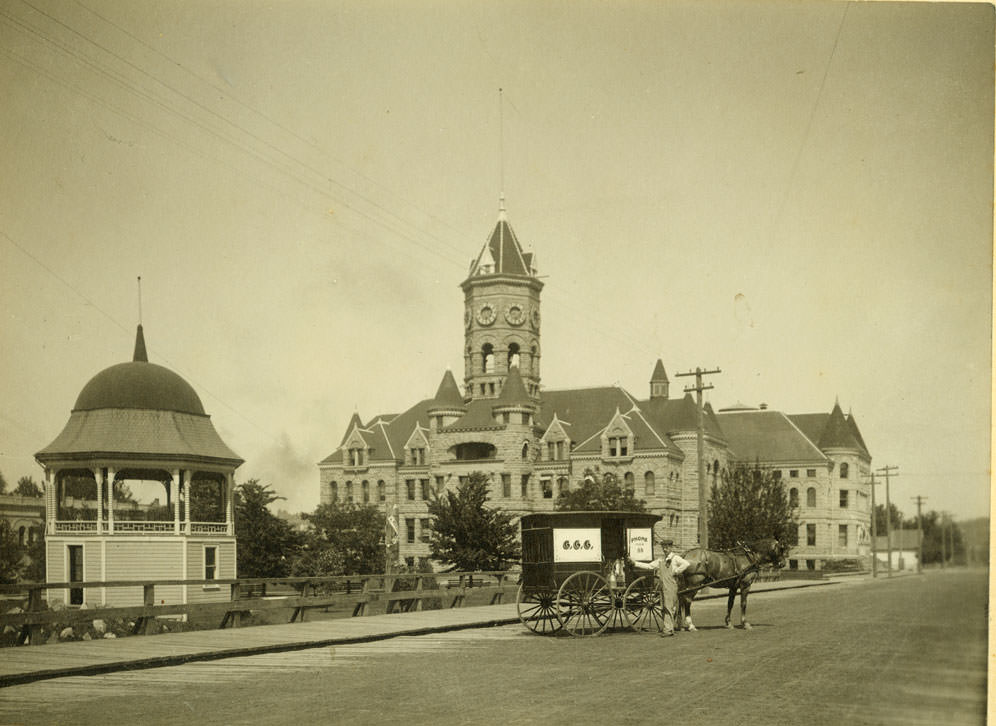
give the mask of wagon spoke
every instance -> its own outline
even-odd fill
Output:
[[[583,571],[575,573],[566,579],[559,590],[557,605],[559,617],[567,631],[576,636],[592,636],[603,632],[608,625],[610,612],[613,608],[612,595],[607,583],[598,573]]]
[[[639,578],[629,585],[624,596],[624,603],[630,626],[636,631],[644,631],[661,632],[664,626],[664,615],[660,589],[653,575],[647,575]]]
[[[545,635],[554,633],[560,630],[563,626],[558,614],[553,591],[525,592],[520,584],[517,595],[517,608],[520,619],[526,627],[534,632]]]

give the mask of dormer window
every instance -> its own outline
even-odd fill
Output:
[[[411,448],[409,451],[409,464],[415,466],[424,466],[426,462],[426,448]]]
[[[549,441],[547,444],[547,458],[551,461],[558,461],[564,459],[565,447],[565,441]]]
[[[629,437],[624,436],[620,437],[608,437],[608,457],[613,458],[624,457],[628,456],[629,448]]]
[[[351,467],[359,467],[365,465],[366,451],[361,448],[350,448],[348,451],[348,459]]]

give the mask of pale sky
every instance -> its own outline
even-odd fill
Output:
[[[448,364],[462,380],[463,304],[459,284],[496,221],[503,176],[510,222],[544,275],[541,373],[548,389],[614,384],[643,399],[658,356],[672,375],[699,366],[721,368],[707,397],[716,409],[743,401],[793,413],[830,412],[835,400],[854,413],[877,466],[899,466],[891,498],[909,516],[915,494],[960,518],[985,515],[989,507],[993,197],[993,6],[985,4],[727,2],[438,2],[1,0],[0,22],[0,470],[11,485],[22,475],[42,476],[32,456],[58,435],[82,386],[100,370],[131,358],[138,313],[136,276],[143,276],[143,319],[150,360],[179,372],[194,386],[223,439],[246,460],[236,479],[261,478],[286,498],[283,508],[310,511],[319,501],[317,462],[335,449],[352,414],[396,413],[433,394]]]

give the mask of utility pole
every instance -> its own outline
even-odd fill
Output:
[[[699,514],[698,520],[699,542],[699,547],[708,548],[708,521],[706,504],[707,498],[704,455],[704,428],[703,391],[714,388],[711,384],[703,385],[703,376],[720,373],[721,369],[706,370],[696,367],[695,371],[690,371],[686,373],[677,373],[675,377],[695,376],[695,385],[684,388],[685,393],[695,391],[697,395],[698,422],[697,431],[698,479]]]
[[[919,546],[917,569],[918,574],[922,572],[923,546],[923,540],[922,517],[921,504],[928,498],[923,496],[918,495],[912,498],[917,503],[917,526]]]
[[[877,577],[877,548],[876,539],[877,535],[876,526],[876,514],[875,491],[876,482],[874,471],[870,475],[871,501],[871,509],[872,513],[870,525],[871,537],[872,565],[872,573],[873,579]]]
[[[875,471],[885,473],[886,481],[886,537],[887,543],[888,565],[887,576],[891,578],[892,570],[892,565],[891,556],[892,552],[891,541],[891,511],[890,500],[890,475],[894,473],[898,476],[898,467],[894,466],[884,466]]]

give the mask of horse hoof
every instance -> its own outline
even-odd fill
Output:
[[[733,629],[733,625],[729,623],[727,623],[725,627],[728,629]]]
[[[695,632],[698,630],[697,629],[694,625],[691,625],[687,626],[686,630],[690,632]]]
[[[753,629],[751,625],[748,623],[744,623],[743,626],[745,630],[750,631]]]

